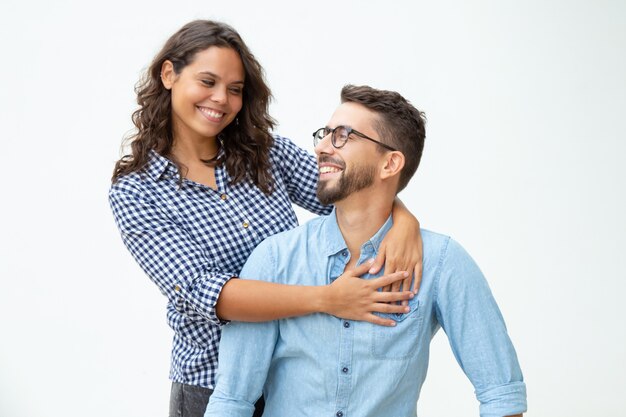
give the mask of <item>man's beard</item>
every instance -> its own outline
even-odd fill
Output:
[[[325,205],[333,204],[344,199],[354,192],[357,192],[373,184],[376,170],[374,165],[370,164],[366,165],[357,165],[351,166],[349,171],[346,171],[345,166],[338,180],[334,186],[330,184],[331,180],[322,181],[318,181],[317,192],[317,196],[320,202]]]

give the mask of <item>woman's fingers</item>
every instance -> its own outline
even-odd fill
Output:
[[[395,321],[389,318],[380,317],[379,313],[386,314],[407,314],[411,309],[406,305],[400,303],[414,297],[414,293],[410,291],[382,292],[378,290],[383,287],[388,287],[394,284],[398,285],[410,278],[408,272],[402,271],[367,280],[358,278],[358,275],[367,273],[370,265],[364,264],[347,271],[330,285],[332,295],[328,297],[332,307],[326,312],[345,319],[365,321],[382,326],[395,326]]]
[[[348,271],[345,272],[349,273],[351,276],[356,277],[360,277],[368,272],[372,266],[372,265],[375,261],[373,259],[369,259],[371,260],[366,261],[360,265],[359,265]]]
[[[385,274],[389,274],[397,272],[396,265],[394,261],[388,258],[385,264]],[[393,292],[398,291],[401,283],[400,279],[399,281],[395,281],[388,287],[387,291],[391,291]]]
[[[393,304],[381,303],[377,303],[373,305],[373,311],[380,313],[391,314],[407,314],[410,310],[409,306],[404,306]],[[375,314],[370,313],[365,316],[364,320],[372,323],[384,326],[395,326],[396,322],[391,319],[386,319],[379,316]]]
[[[373,311],[380,313],[389,314],[403,314],[407,313],[411,310],[408,306],[404,306],[396,304],[384,303],[377,303],[372,306]]]
[[[385,319],[379,316],[370,313],[364,317],[364,321],[365,321],[378,325],[389,327],[394,327],[397,323],[393,320],[389,319]]]
[[[386,245],[382,244],[379,248],[378,254],[375,259],[373,263],[370,266],[369,273],[373,275],[374,274],[378,273],[382,267],[385,263],[385,246]],[[392,272],[396,272],[394,271],[389,271]]]
[[[371,285],[375,288],[381,288],[393,284],[394,282],[401,281],[410,275],[405,271],[400,271],[393,273],[387,274],[381,277],[376,278],[369,281]]]
[[[411,291],[403,291],[401,292],[378,292],[372,296],[372,301],[379,303],[393,303],[410,300],[415,296]],[[398,307],[403,307],[402,305]]]
[[[412,292],[411,284],[413,279],[413,274],[409,274],[405,279],[401,281],[401,289],[404,291],[410,291]],[[403,300],[402,305],[406,306],[409,302]],[[410,267],[412,268],[407,268],[407,271],[413,271],[415,267]]]
[[[407,278],[404,279],[396,281],[395,282],[391,284],[391,291],[394,292],[400,291],[400,289],[404,281],[406,279],[409,279]]]
[[[421,284],[422,274],[423,269],[422,268],[422,262],[419,262],[419,263],[415,265],[414,272],[413,288],[411,289],[416,295],[419,290]]]

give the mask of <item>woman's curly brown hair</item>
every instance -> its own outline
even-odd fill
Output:
[[[172,160],[178,167],[182,180],[184,167],[171,155],[173,136],[170,91],[164,87],[161,81],[161,71],[163,63],[167,60],[171,61],[177,75],[194,60],[195,54],[212,46],[232,48],[238,53],[242,61],[245,73],[245,85],[243,91],[243,106],[237,116],[237,122],[229,125],[220,133],[219,138],[224,151],[223,157],[205,162],[212,165],[224,164],[233,184],[248,179],[266,194],[272,193],[273,185],[268,151],[273,144],[273,139],[270,133],[276,123],[269,115],[269,104],[272,97],[270,89],[265,83],[263,69],[236,31],[231,27],[223,23],[206,20],[196,20],[185,25],[167,41],[135,88],[139,107],[133,114],[131,118],[137,130],[126,139],[130,143],[131,153],[122,157],[115,165],[112,181],[116,182],[121,176],[143,170],[149,161],[151,149]]]

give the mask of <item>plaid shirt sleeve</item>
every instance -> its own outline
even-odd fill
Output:
[[[179,312],[193,318],[201,317],[217,324],[224,323],[217,317],[215,306],[224,283],[237,274],[221,270],[210,260],[196,242],[159,207],[142,197],[142,193],[122,179],[112,186],[109,195],[109,201],[124,243],[144,271]]]
[[[278,167],[286,186],[287,191],[292,202],[304,208],[309,211],[319,215],[328,215],[332,210],[332,206],[325,206],[320,203],[317,197],[318,167],[316,157],[294,144],[291,140],[278,136],[274,137],[275,144],[273,150],[273,162]]]

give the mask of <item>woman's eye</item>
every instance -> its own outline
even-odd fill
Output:
[[[201,80],[202,83],[206,86],[210,87],[214,86],[215,82],[213,80],[209,80],[205,79],[206,80]]]
[[[239,87],[232,87],[234,88],[230,88],[230,92],[233,94],[239,95],[242,94],[243,89]]]

